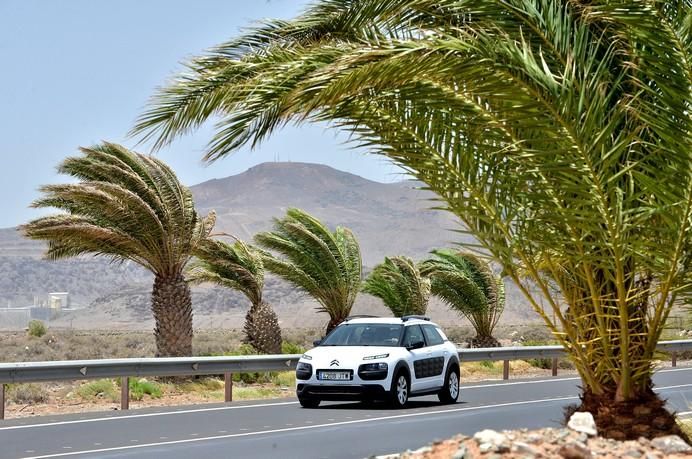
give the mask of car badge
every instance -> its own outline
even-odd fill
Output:
[[[339,366],[339,361],[335,359],[330,362],[330,367],[333,366]]]

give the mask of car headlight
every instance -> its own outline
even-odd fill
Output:
[[[385,358],[389,357],[389,355],[387,352],[386,354],[382,354],[369,356],[364,357],[363,360],[373,360]]]
[[[377,363],[373,363],[365,364],[360,367],[360,370],[365,371],[383,371],[388,369],[388,367],[387,363],[381,362]]]
[[[302,362],[300,362],[297,364],[296,371],[301,372],[303,372],[312,371],[312,367],[310,364]]]
[[[307,380],[311,378],[313,369],[311,364],[302,362],[299,362],[296,367],[296,379],[301,380]]]
[[[311,356],[307,354],[304,354],[300,357],[303,359],[308,360],[312,360],[312,357]]]

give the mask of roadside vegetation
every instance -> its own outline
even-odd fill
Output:
[[[43,322],[38,320],[29,320],[27,331],[29,336],[37,338],[43,337],[47,332],[47,328]]]

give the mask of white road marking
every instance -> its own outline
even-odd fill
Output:
[[[251,405],[231,406],[183,410],[179,410],[167,412],[161,412],[129,415],[110,417],[105,417],[81,420],[50,422],[38,424],[28,424],[12,426],[0,427],[0,431],[53,426],[95,422],[110,421],[115,421],[125,419],[141,418],[182,414],[240,409],[266,407],[298,404],[297,400],[289,402],[281,402]]]
[[[459,389],[473,389],[489,387],[510,386],[516,385],[535,384],[551,382],[555,382],[577,380],[581,379],[578,377],[571,377],[559,378],[555,377],[555,378],[535,380],[502,382],[489,384],[467,385],[461,385]],[[664,370],[655,371],[656,374],[660,373],[664,373],[684,371],[691,371],[692,367],[687,367],[683,368],[675,368]]]
[[[303,426],[261,431],[188,439],[177,440],[137,445],[124,446],[66,453],[58,453],[39,456],[26,457],[22,459],[42,459],[117,451],[127,450],[168,445],[192,443],[222,439],[253,436],[276,433],[314,429],[346,425],[366,423],[396,419],[434,415],[442,415],[451,413],[483,410],[511,406],[527,405],[550,402],[572,400],[579,398],[575,396],[564,397],[497,404],[474,407],[467,407],[434,411],[419,412],[407,414],[395,415],[322,424],[310,426]]]
[[[688,387],[692,386],[692,384],[682,384],[680,385],[675,385],[658,387],[654,386],[654,390],[658,390],[673,389],[684,387]]]

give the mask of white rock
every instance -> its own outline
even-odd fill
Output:
[[[593,417],[591,413],[587,412],[576,412],[571,416],[567,426],[573,430],[579,432],[584,433],[590,436],[596,436],[597,434],[596,425]]]
[[[507,442],[507,437],[503,434],[491,429],[486,429],[476,433],[473,438],[479,444],[489,444],[495,447]]]

